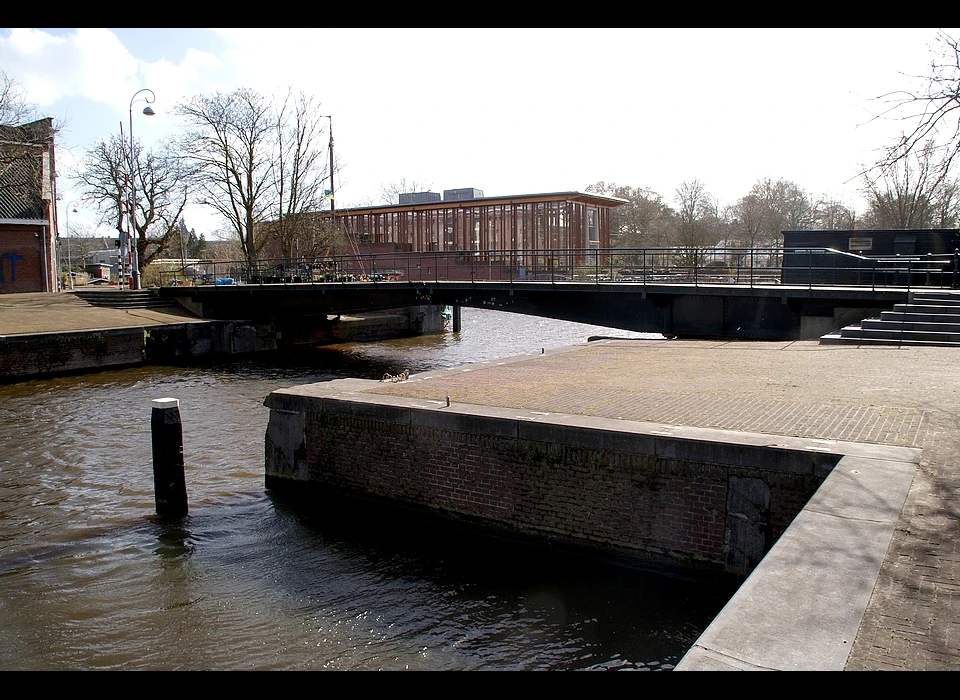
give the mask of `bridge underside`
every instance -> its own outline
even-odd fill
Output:
[[[203,318],[248,320],[285,326],[312,322],[333,314],[347,314],[425,305],[451,305],[498,310],[642,332],[659,333],[681,337],[780,340],[814,338],[907,300],[906,289],[818,288],[783,286],[752,287],[729,285],[705,286],[569,283],[440,282],[417,284],[383,282],[379,283],[354,283],[220,286],[164,288],[160,292]]]

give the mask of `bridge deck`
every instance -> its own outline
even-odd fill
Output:
[[[907,287],[888,288],[769,285],[613,282],[594,283],[580,282],[443,281],[439,282],[352,282],[183,287],[163,288],[161,292],[204,318],[247,319],[273,323],[301,323],[308,316],[369,311],[431,304],[485,308],[638,331],[690,337],[721,337],[747,339],[796,339],[817,337],[908,300]]]

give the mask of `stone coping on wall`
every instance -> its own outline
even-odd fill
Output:
[[[676,670],[840,670],[844,668],[887,551],[920,457],[918,448],[911,459],[884,459],[886,447],[860,444],[860,448],[878,447],[876,455],[844,456],[797,517],[680,662]]]
[[[300,413],[332,413],[400,423],[551,442],[556,441],[597,449],[625,450],[730,465],[757,466],[827,477],[814,496],[678,665],[676,670],[840,670],[844,667],[922,453],[916,448],[791,437],[477,405],[367,393],[382,382],[358,379],[343,379],[273,391],[264,402],[270,409]]]

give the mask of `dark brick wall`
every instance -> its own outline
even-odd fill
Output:
[[[770,544],[780,536],[821,482],[813,477],[779,471],[624,453],[375,420],[348,415],[305,413],[304,421],[307,473],[299,477],[318,484],[372,496],[397,500],[450,515],[485,521],[526,535],[545,536],[572,544],[588,545],[620,553],[691,564],[722,564],[728,476],[748,476],[763,479],[771,489]]]

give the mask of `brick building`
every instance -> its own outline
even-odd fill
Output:
[[[56,193],[53,119],[46,118],[17,126],[0,125],[0,293],[33,292],[41,291],[52,292],[58,291],[56,217],[55,207]]]

